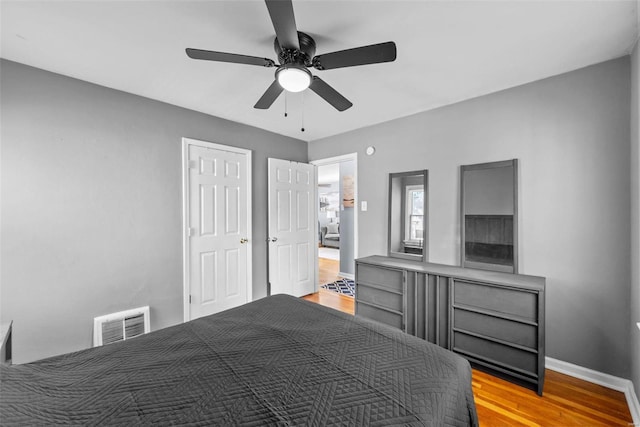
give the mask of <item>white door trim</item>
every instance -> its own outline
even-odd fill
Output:
[[[355,200],[354,207],[354,239],[353,243],[354,247],[354,259],[358,259],[358,221],[359,203],[360,203],[358,195],[358,177],[357,175],[358,171],[357,152],[353,153],[310,161],[309,163],[316,166],[316,184],[318,182],[317,171],[317,167],[323,165],[332,164],[347,161],[354,161],[354,196]],[[318,199],[318,186],[316,185],[315,194],[316,206],[317,204],[315,226],[316,228],[318,225],[317,212],[319,210]],[[319,277],[318,272],[318,265],[317,248],[316,250],[316,277]],[[339,273],[344,277],[350,276],[348,274],[341,272]],[[318,234],[319,230],[316,230],[316,237]]]
[[[189,191],[189,146],[193,145],[208,148],[231,152],[245,155],[247,176],[247,246],[247,300],[252,302],[252,203],[252,171],[251,167],[252,163],[252,154],[251,150],[183,137],[182,140],[182,206],[183,222],[182,227],[183,249],[183,318],[184,322],[190,321],[190,305],[189,301],[190,295],[189,260],[190,256],[189,251],[189,223],[188,225],[189,213],[188,197]]]

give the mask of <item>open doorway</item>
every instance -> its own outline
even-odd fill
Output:
[[[318,217],[318,259],[319,285],[323,285],[334,282],[340,278],[340,201],[340,163],[331,163],[318,166],[318,204],[319,208]]]
[[[354,153],[337,157],[313,161],[312,163],[317,166],[318,180],[318,286],[319,290],[327,290],[353,297],[354,289],[353,281],[355,272],[357,217],[356,191],[357,187],[357,155]]]

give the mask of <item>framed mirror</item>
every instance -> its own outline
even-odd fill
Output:
[[[389,175],[388,256],[393,257],[426,261],[428,257],[428,219],[427,215],[428,185],[428,170],[423,170],[409,172],[393,173]]]
[[[518,220],[517,173],[517,159],[512,160],[461,166],[461,212],[460,216],[461,244],[461,266],[466,267],[514,273],[518,273],[518,241],[517,226]]]

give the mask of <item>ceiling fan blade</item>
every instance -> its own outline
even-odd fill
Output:
[[[254,108],[259,109],[268,109],[278,97],[283,90],[283,89],[280,85],[276,79],[269,87],[258,101],[254,106]]]
[[[196,49],[187,48],[186,53],[190,58],[194,59],[216,61],[222,62],[255,65],[267,67],[272,67],[275,65],[274,61],[270,59],[251,56],[220,52]]]
[[[312,90],[335,108],[339,111],[343,111],[351,107],[353,104],[329,85],[317,76],[313,76],[312,82],[309,87]]]
[[[395,61],[396,57],[396,47],[395,42],[388,42],[371,45],[355,48],[329,53],[317,56],[313,60],[313,65],[316,69],[325,70],[355,66]]]
[[[293,49],[300,50],[298,35],[293,8],[291,0],[265,0],[276,34],[276,36],[282,49]]]

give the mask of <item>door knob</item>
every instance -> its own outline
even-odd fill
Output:
[[[249,239],[244,238],[241,238],[240,243],[243,244],[249,241],[247,240]]]
[[[266,239],[268,243],[269,242],[275,242],[277,241],[277,237],[272,237],[274,238],[268,238]]]

